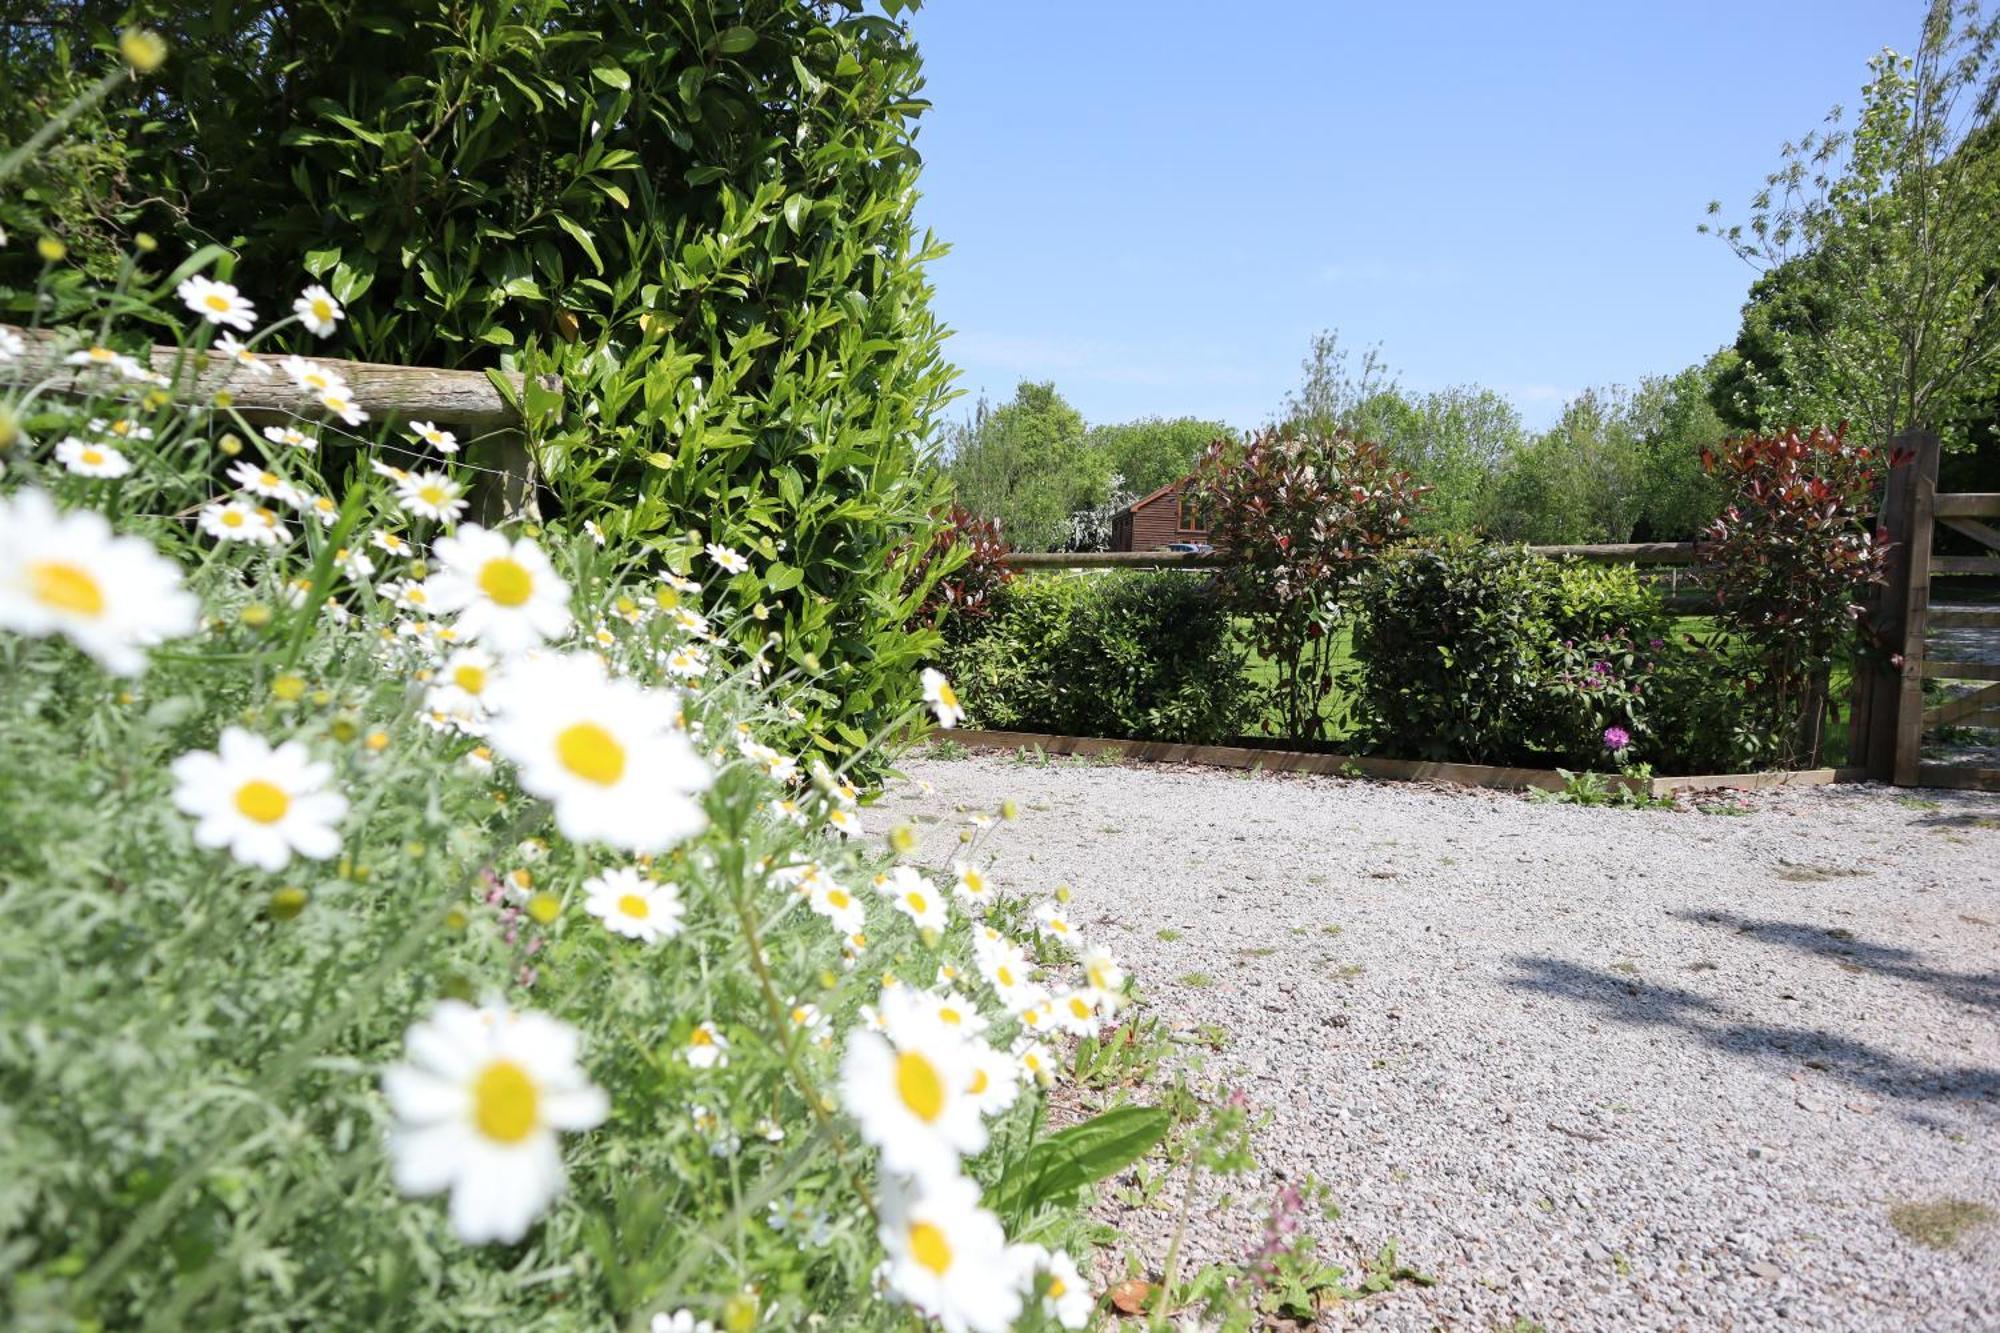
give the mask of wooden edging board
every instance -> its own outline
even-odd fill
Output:
[[[1564,790],[1567,779],[1553,770],[1328,754],[1234,746],[1198,745],[959,728],[946,738],[972,748],[1031,750],[1064,755],[1107,755],[1148,762],[1197,764],[1237,769],[1364,777],[1394,781],[1432,781],[1503,790]],[[1861,768],[1822,769],[1762,773],[1638,778],[1615,774],[1596,774],[1607,788],[1621,787],[1638,795],[1661,797],[1677,790],[1727,788],[1752,791],[1866,780]]]

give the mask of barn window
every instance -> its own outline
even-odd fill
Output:
[[[1197,503],[1184,495],[1178,498],[1178,530],[1184,532],[1198,532],[1206,530],[1206,525]]]

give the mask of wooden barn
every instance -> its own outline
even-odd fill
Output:
[[[1135,501],[1113,516],[1111,546],[1113,551],[1153,551],[1175,543],[1209,544],[1211,539],[1204,519],[1193,504],[1183,499],[1183,491],[1194,478],[1190,474]]]

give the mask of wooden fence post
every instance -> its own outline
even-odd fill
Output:
[[[480,469],[469,492],[471,520],[490,529],[513,519],[540,523],[538,480],[534,457],[521,431],[502,431],[489,434],[470,444],[468,460]]]
[[[1892,460],[1900,449],[1908,452],[1902,462],[1889,469],[1877,526],[1888,549],[1884,579],[1871,598],[1864,632],[1854,660],[1848,754],[1850,765],[1866,769],[1869,780],[1887,783],[1893,780],[1897,708],[1902,682],[1892,658],[1900,652],[1908,585],[1911,485],[1918,440],[1907,432],[1887,441],[1886,452]]]
[[[1915,433],[1907,499],[1908,532],[1901,625],[1897,638],[1902,656],[1898,696],[1894,717],[1895,739],[1892,780],[1899,786],[1917,785],[1924,725],[1923,691],[1926,623],[1928,617],[1937,484],[1941,446],[1935,434]]]

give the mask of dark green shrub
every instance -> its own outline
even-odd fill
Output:
[[[1090,736],[1213,744],[1241,735],[1259,713],[1258,693],[1246,675],[1244,650],[1209,578],[1184,574],[1124,572],[1105,575],[1016,579],[995,598],[995,611],[975,637],[952,648],[946,659],[973,726]]]
[[[1376,751],[1415,758],[1503,763],[1523,757],[1538,708],[1551,636],[1549,567],[1521,548],[1482,545],[1464,537],[1408,546],[1384,554],[1358,584],[1355,594],[1359,617],[1352,648],[1361,665],[1356,711],[1361,740]]]
[[[795,700],[828,748],[855,746],[908,702],[936,637],[904,628],[928,588],[907,589],[894,555],[921,549],[943,496],[917,448],[951,391],[922,266],[937,250],[913,228],[921,65],[910,35],[892,19],[809,0],[63,0],[41,22],[9,30],[0,124],[31,123],[40,112],[22,102],[57,82],[72,53],[111,46],[116,25],[142,20],[167,37],[172,54],[148,80],[112,94],[103,116],[145,120],[125,148],[115,210],[92,198],[44,201],[54,219],[88,216],[95,231],[145,229],[160,239],[162,272],[205,241],[230,246],[245,293],[263,310],[284,310],[305,281],[320,280],[354,305],[341,352],[384,362],[560,373],[564,391],[527,394],[545,511],[595,519],[617,540],[679,566],[710,539],[751,553],[752,570],[709,588],[704,610],[749,643],[777,631],[781,656],[806,679]],[[34,246],[0,248],[0,286],[33,288]]]

